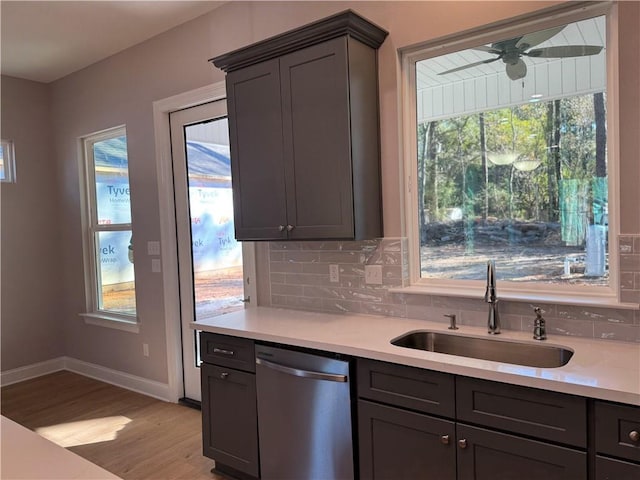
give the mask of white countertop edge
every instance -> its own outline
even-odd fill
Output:
[[[575,352],[571,361],[564,367],[552,368],[534,368],[410,349],[391,345],[390,340],[408,331],[421,329],[447,331],[444,324],[419,320],[369,315],[341,315],[273,308],[261,307],[241,311],[192,323],[190,328],[215,333],[338,353],[460,375],[640,406],[640,344],[552,335],[545,343],[570,348]],[[503,331],[502,339],[532,343],[527,332]],[[463,326],[455,334],[481,336],[487,333],[476,327]],[[371,331],[355,332],[356,338],[352,340],[354,330],[363,327],[363,322],[371,327]],[[295,332],[290,331],[295,320]]]

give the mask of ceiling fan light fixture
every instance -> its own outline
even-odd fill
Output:
[[[525,77],[527,73],[527,68],[525,63],[522,59],[518,59],[520,60],[514,64],[506,64],[506,70],[507,76],[512,80],[518,80]]]

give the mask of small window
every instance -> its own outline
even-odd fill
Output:
[[[83,138],[85,157],[86,179],[86,239],[85,243],[88,299],[90,313],[104,313],[130,319],[136,315],[134,263],[134,244],[131,223],[131,209],[126,132],[123,127]]]
[[[431,47],[405,56],[405,75],[410,75],[412,119],[408,176],[413,190],[411,195],[413,283],[433,285],[486,279],[487,260],[495,260],[498,278],[509,283],[511,289],[525,288],[574,290],[578,287],[609,287],[609,176],[612,160],[607,151],[607,116],[611,113],[607,92],[606,15],[602,15],[534,28],[530,25],[512,26],[492,34],[464,38],[439,48]]]
[[[16,179],[15,168],[15,164],[14,145],[12,141],[4,140],[0,140],[0,182],[15,183]]]

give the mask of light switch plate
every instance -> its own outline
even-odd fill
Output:
[[[151,268],[153,273],[160,273],[161,271],[161,260],[159,259],[152,259],[151,262]]]
[[[158,241],[148,241],[147,244],[147,251],[148,255],[160,255],[160,242]]]
[[[382,265],[365,265],[365,284],[375,284],[380,285],[383,283],[382,278]]]

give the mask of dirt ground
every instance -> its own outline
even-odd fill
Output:
[[[196,273],[194,280],[195,286],[196,316],[222,314],[242,308],[243,289],[242,270],[241,266],[225,269],[213,270]],[[125,313],[135,313],[135,300],[133,288],[124,288],[116,290],[104,291],[103,300],[104,309]]]
[[[532,282],[556,284],[576,284],[600,286],[608,284],[608,270],[600,277],[585,277],[584,250],[566,247],[505,246],[501,251],[492,246],[476,246],[472,251],[466,252],[464,245],[440,245],[435,247],[421,247],[421,260],[423,271],[426,269],[430,277],[481,280],[486,280],[487,260],[495,260],[497,276],[498,280],[520,282]],[[565,262],[568,258],[569,275],[565,275]]]

